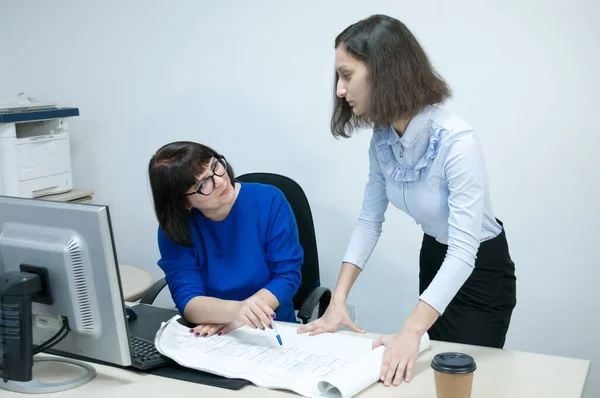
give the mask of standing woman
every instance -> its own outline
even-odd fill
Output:
[[[401,22],[388,16],[376,15],[349,26],[335,39],[336,96],[331,128],[334,136],[348,138],[355,129],[368,126],[374,128],[369,150],[370,167],[361,212],[346,252],[330,306],[323,317],[300,328],[299,333],[333,332],[346,325],[357,332],[365,332],[350,319],[346,304],[348,293],[365,265],[380,236],[388,203],[407,213],[420,225],[424,233],[420,254],[419,286],[420,296],[417,304],[398,333],[382,337],[373,346],[385,345],[380,378],[387,385],[398,385],[402,379],[410,383],[422,335],[428,331],[430,339],[503,348],[516,298],[516,279],[503,225],[493,214],[482,151],[471,127],[458,117],[438,107],[450,96],[450,89],[433,68],[424,51],[408,28]],[[398,240],[402,238],[402,231],[393,231]]]

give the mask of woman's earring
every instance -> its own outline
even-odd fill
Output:
[[[188,212],[191,212],[192,208],[192,206],[187,206],[186,209]]]

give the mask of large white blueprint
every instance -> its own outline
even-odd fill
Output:
[[[272,329],[258,330],[245,326],[230,332],[223,336],[197,337],[190,333],[188,328],[177,322],[179,315],[162,324],[156,335],[155,344],[159,352],[183,366],[208,372],[231,378],[242,378],[250,381],[259,387],[290,390],[307,397],[351,397],[379,380],[382,356],[385,347],[371,348],[372,339],[339,333],[328,333],[312,336],[297,334],[296,328],[280,323],[276,323],[284,345],[279,345]],[[425,334],[421,342],[420,353],[429,347],[429,336]]]

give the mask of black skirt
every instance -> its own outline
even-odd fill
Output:
[[[498,221],[503,228],[501,233],[495,238],[482,242],[479,248],[473,272],[447,307],[443,314],[427,332],[432,340],[453,342],[500,348],[504,346],[506,334],[508,330],[513,310],[516,304],[516,288],[515,265],[511,259],[503,223]],[[437,242],[434,237],[424,234],[420,255],[419,289],[421,294],[427,288],[442,265],[449,246]]]

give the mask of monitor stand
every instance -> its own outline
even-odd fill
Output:
[[[77,375],[75,378],[53,382],[45,382],[35,378],[35,373],[33,379],[27,382],[13,381],[10,380],[6,382],[0,380],[0,389],[27,394],[34,394],[59,392],[75,388],[85,384],[94,379],[96,372],[95,368],[83,362],[74,360],[67,358],[39,357],[41,358],[34,358],[34,374],[35,372],[35,365],[42,365],[41,362],[48,362],[47,366],[42,366],[45,371],[43,372],[44,378],[48,378],[47,374],[51,374],[58,379],[64,379],[65,373],[71,373],[70,368],[76,366],[85,371],[84,375]],[[49,368],[53,370],[48,372]]]
[[[50,393],[63,391],[78,387],[92,380],[96,374],[95,368],[83,362],[65,358],[43,356],[38,358],[34,358],[32,330],[32,302],[34,296],[42,300],[52,301],[52,296],[48,297],[49,289],[46,269],[27,266],[29,272],[20,271],[4,273],[0,275],[0,336],[0,389],[29,394],[36,393]],[[48,368],[39,375],[60,375],[61,381],[47,383],[34,378],[32,366],[36,363]],[[74,366],[84,370],[84,374],[65,380],[62,373],[67,374]],[[64,368],[65,372],[56,370]],[[68,322],[66,325],[68,333]]]

